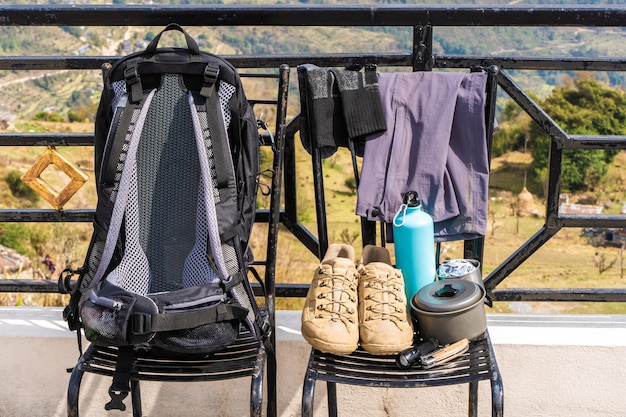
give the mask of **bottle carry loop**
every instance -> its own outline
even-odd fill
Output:
[[[406,211],[408,207],[406,204],[401,204],[400,208],[394,217],[393,221],[393,225],[397,227],[403,227],[406,216]],[[399,224],[397,221],[401,213],[402,215],[402,220]]]

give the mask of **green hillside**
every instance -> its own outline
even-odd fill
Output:
[[[360,53],[410,53],[412,46],[412,28],[405,27],[189,27],[189,31],[199,42],[201,48],[221,55],[238,54],[267,54]],[[522,28],[500,27],[435,27],[433,37],[433,52],[438,55],[459,54],[483,56],[610,57],[622,57],[626,31],[622,28],[572,28],[532,27]],[[0,55],[94,55],[115,56],[122,55],[144,48],[161,27],[24,27],[2,26],[0,30]],[[89,113],[88,97],[95,102],[100,77],[97,71],[76,72],[13,72],[0,70],[0,89],[3,99],[0,103],[0,109],[24,119],[32,118],[38,112],[52,109],[65,117],[70,109]],[[539,96],[545,96],[553,86],[562,84],[564,78],[575,74],[552,71],[527,71],[516,75],[516,81]],[[626,4],[626,0],[612,1],[523,1],[514,4]],[[596,76],[611,85],[624,85],[624,75],[615,73],[603,73]],[[316,1],[311,2],[290,0],[280,4],[344,4],[353,3],[338,0]],[[476,0],[471,3],[480,6],[484,5],[511,4],[505,0]],[[440,1],[426,0],[419,4],[460,4],[467,5],[467,1]],[[406,4],[405,1],[370,1],[358,2],[362,4]],[[184,38],[174,36],[167,37],[167,42],[179,46],[184,45]],[[50,2],[21,0],[1,3],[12,4],[42,4]],[[107,4],[112,2],[87,0],[75,0],[71,3]],[[150,3],[169,5],[181,2],[156,0]],[[206,3],[200,0],[185,0],[185,4]],[[259,0],[254,4],[270,4],[279,2]],[[242,1],[223,1],[224,4],[245,3]],[[124,0],[115,0],[115,4],[132,3]],[[59,83],[67,84],[61,91],[57,88]],[[51,3],[66,4],[70,1],[52,1]]]

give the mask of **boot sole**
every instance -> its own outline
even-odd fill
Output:
[[[304,335],[303,336],[310,345],[319,350],[326,353],[341,354],[349,354],[353,352],[357,349],[358,345],[343,345],[334,343],[330,343],[324,340],[319,339],[315,338],[310,338]]]

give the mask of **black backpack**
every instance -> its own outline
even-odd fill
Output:
[[[242,323],[259,340],[264,337],[267,318],[256,303],[247,276],[247,266],[251,260],[247,245],[254,218],[259,164],[259,133],[254,115],[245,95],[236,69],[222,58],[199,50],[197,43],[180,25],[170,24],[153,39],[144,51],[128,55],[103,71],[104,85],[95,123],[95,165],[98,199],[93,225],[93,235],[83,268],[76,271],[67,270],[59,284],[72,294],[64,315],[73,331],[83,329],[88,340],[99,345],[155,349],[173,354],[206,354],[225,348],[237,338]],[[188,48],[156,48],[161,35],[170,29],[184,33]],[[73,273],[79,274],[76,285],[70,285]]]

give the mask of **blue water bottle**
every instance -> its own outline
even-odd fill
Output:
[[[403,203],[393,219],[393,228],[394,246],[397,268],[401,270],[404,278],[407,300],[409,307],[413,296],[419,289],[435,280],[436,274],[434,239],[434,226],[432,217],[422,209],[421,203],[416,191],[409,191],[404,195]]]

